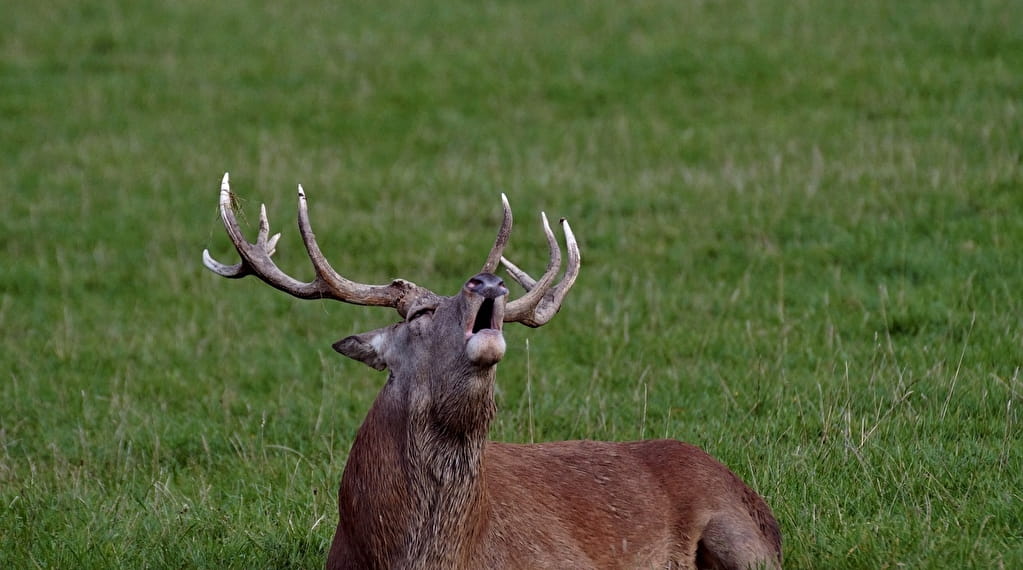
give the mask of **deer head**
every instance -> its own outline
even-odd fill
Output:
[[[470,278],[455,296],[442,296],[406,280],[396,279],[387,285],[365,285],[348,280],[333,269],[321,253],[311,228],[305,191],[298,187],[298,227],[315,272],[315,279],[304,283],[284,273],[271,259],[281,234],[270,235],[265,205],[261,207],[257,240],[253,243],[245,241],[234,212],[228,174],[224,175],[220,192],[220,214],[228,235],[241,257],[240,263],[228,266],[213,259],[207,249],[202,253],[206,268],[229,279],[253,275],[277,289],[303,299],[331,299],[359,305],[393,307],[403,320],[387,327],[342,339],[333,345],[338,352],[379,370],[390,369],[390,383],[410,411],[430,409],[430,415],[449,429],[467,430],[488,423],[492,410],[492,388],[495,366],[504,356],[503,322],[518,322],[534,328],[547,323],[559,309],[564,298],[577,276],[580,264],[578,245],[567,221],[561,220],[568,252],[568,265],[562,280],[554,284],[561,267],[561,250],[545,215],[540,214],[549,249],[549,261],[544,273],[537,281],[502,256],[512,228],[512,213],[506,197],[502,194],[503,220],[496,239],[480,273]],[[526,291],[522,297],[506,302],[508,291],[502,279],[493,274],[500,262]],[[476,404],[483,418],[466,412]]]

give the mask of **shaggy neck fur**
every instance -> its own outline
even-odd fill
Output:
[[[488,498],[483,482],[483,454],[490,423],[494,414],[492,369],[486,382],[457,392],[461,397],[435,401],[413,390],[401,390],[392,381],[381,391],[356,437],[345,469],[339,494],[340,526],[349,528],[348,537],[362,537],[377,543],[360,545],[350,544],[350,552],[373,558],[361,560],[354,566],[372,568],[410,567],[427,568],[466,568],[470,560],[477,557],[489,512]],[[432,392],[450,394],[452,390]]]

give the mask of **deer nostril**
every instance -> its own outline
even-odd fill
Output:
[[[495,275],[488,273],[480,273],[469,280],[465,285],[468,290],[490,299],[497,298],[508,294],[508,290],[501,278]]]

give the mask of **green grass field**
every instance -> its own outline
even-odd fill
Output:
[[[507,193],[518,217],[508,254],[531,271],[542,269],[546,254],[537,212],[570,219],[583,247],[583,272],[559,317],[542,329],[509,328],[509,351],[498,372],[499,415],[491,436],[502,441],[676,437],[705,447],[765,496],[781,522],[787,568],[1023,568],[1023,25],[1023,2],[974,2],[468,2],[312,3],[63,1],[5,5],[0,51],[0,568],[314,568],[322,565],[336,519],[335,494],[350,442],[384,377],[331,351],[332,341],[395,320],[394,311],[296,300],[251,279],[228,282],[201,268],[203,247],[225,262],[235,258],[215,212],[219,180],[229,170],[253,238],[259,203],[266,201],[283,268],[304,278],[312,275],[294,224],[296,183],[304,184],[320,244],[336,268],[364,283],[403,277],[450,294],[481,266],[499,222],[501,192]]]

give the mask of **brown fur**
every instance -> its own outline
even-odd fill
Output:
[[[698,448],[675,440],[625,442],[570,441],[524,445],[489,442],[487,436],[495,409],[493,395],[496,365],[472,363],[464,354],[466,323],[472,323],[482,300],[463,289],[462,294],[438,301],[424,317],[340,341],[334,347],[346,355],[392,372],[354,440],[339,491],[339,521],[327,564],[327,569],[628,568],[715,568],[780,567],[781,540],[777,524],[765,502],[726,467]]]
[[[382,409],[378,400],[355,440],[339,493],[340,519],[327,568],[744,568],[759,564],[780,565],[780,537],[778,526],[765,502],[723,465],[697,447],[670,439],[621,443],[577,441],[522,445],[486,442],[483,437],[443,439],[439,435],[430,443],[444,450],[416,453],[408,429],[387,429],[401,422],[377,423],[377,414],[401,411]]]

